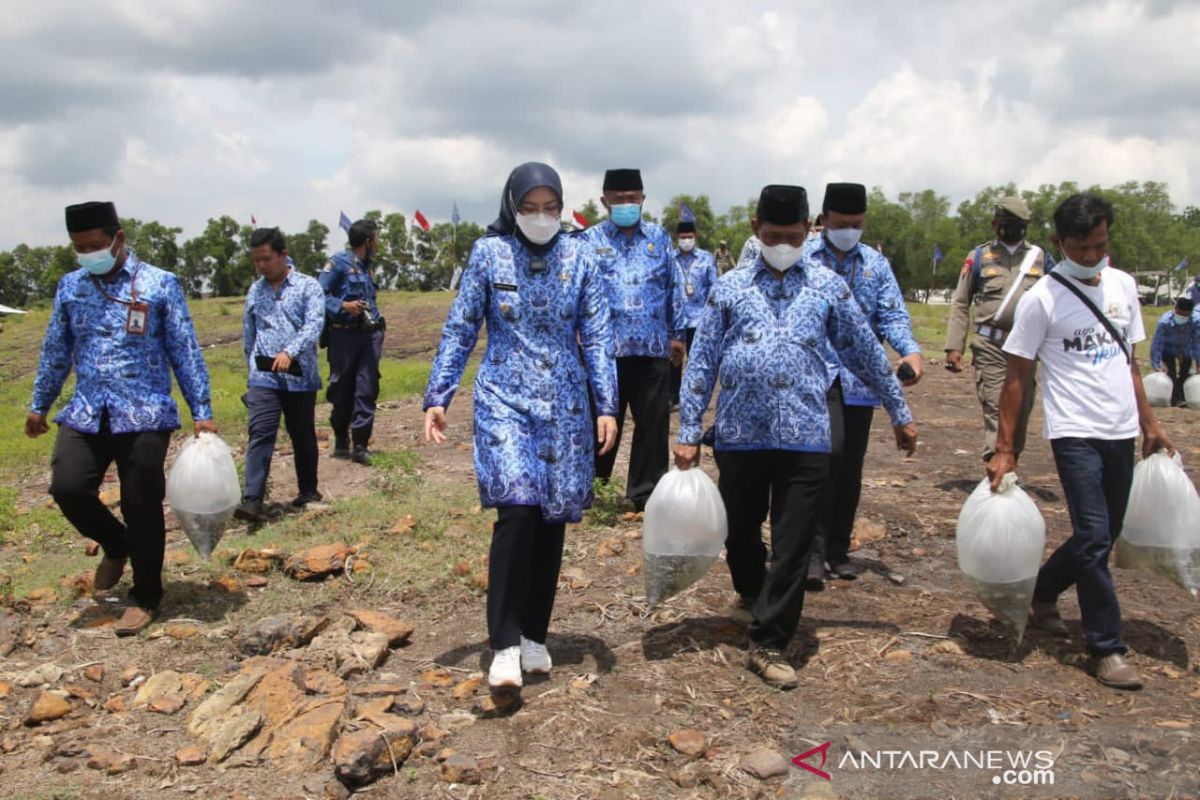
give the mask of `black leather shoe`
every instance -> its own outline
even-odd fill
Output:
[[[372,465],[371,457],[368,448],[360,445],[353,448],[350,458],[353,462],[368,467]]]
[[[318,492],[310,492],[301,494],[291,501],[291,507],[295,509],[302,509],[310,503],[318,503],[323,500],[323,496]]]
[[[349,459],[351,455],[349,444],[349,439],[348,435],[344,435],[340,436],[335,434],[335,441],[332,453],[332,458]]]
[[[258,498],[244,497],[239,505],[234,512],[234,516],[238,519],[250,522],[262,522],[266,521],[267,517],[262,499]]]

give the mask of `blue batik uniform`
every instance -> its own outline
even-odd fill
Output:
[[[830,425],[826,399],[828,384],[826,350],[831,344],[843,365],[881,398],[895,426],[911,423],[912,416],[883,349],[843,280],[816,262],[803,260],[778,279],[760,257],[753,266],[723,275],[710,296],[684,376],[681,397],[679,442],[690,445],[701,443],[702,419],[716,384],[720,383],[715,429],[715,449],[731,451],[768,450],[831,453]]]
[[[709,293],[717,281],[718,274],[714,257],[709,251],[696,248],[690,252],[676,251],[675,257],[679,270],[679,281],[683,289],[683,303],[680,324],[683,329],[695,329],[698,325],[707,301]]]
[[[886,341],[901,357],[920,353],[920,348],[912,334],[911,322],[902,293],[887,258],[875,249],[860,243],[841,257],[830,247],[825,236],[808,239],[803,248],[804,256],[831,270],[846,282],[875,335],[882,341]],[[879,406],[878,396],[841,362],[835,350],[830,346],[827,350],[830,383],[840,378],[843,403],[855,406]]]
[[[317,342],[325,322],[326,298],[318,281],[291,268],[277,290],[264,278],[257,279],[248,292],[243,321],[243,339],[244,353],[249,369],[248,386],[297,392],[317,391],[322,385],[317,357]],[[287,352],[300,368],[301,376],[280,372],[257,370],[256,356],[274,358],[281,352]]]
[[[545,255],[541,271],[531,270],[531,254],[517,237],[510,235],[481,238],[475,243],[457,296],[449,312],[424,398],[424,408],[449,407],[483,322],[487,323],[487,349],[476,376],[474,398],[474,461],[483,506],[540,506],[546,524],[580,521],[583,510],[592,504],[594,429],[589,402],[589,386],[597,417],[616,414],[617,391],[607,299],[590,244],[583,236],[561,235]]]
[[[35,413],[47,415],[73,366],[76,373],[75,392],[55,421],[82,434],[99,433],[104,415],[113,434],[174,430],[181,426],[178,409],[171,395],[172,371],[195,420],[212,420],[209,377],[182,290],[175,275],[140,261],[133,253],[129,252],[114,281],[102,282],[81,268],[66,274],[59,282],[41,354],[31,407]],[[136,287],[138,301],[147,305],[145,334],[137,335],[126,332],[132,284]]]
[[[682,287],[679,282],[672,243],[666,231],[658,224],[641,221],[630,237],[610,220],[604,220],[582,234],[594,249],[596,262],[607,289],[607,297],[612,319],[612,333],[615,356],[670,357],[670,340],[683,341],[680,315],[684,302]]]
[[[375,283],[368,264],[351,250],[344,250],[335,254],[324,267],[319,277],[320,285],[325,295],[325,309],[328,315],[328,358],[330,369],[327,398],[332,405],[330,420],[335,436],[335,455],[346,447],[348,437],[352,438],[355,449],[365,450],[372,434],[380,379],[379,364],[381,359],[384,335],[382,327],[373,327],[366,323],[369,318],[383,323],[377,304]],[[342,310],[342,302],[361,300],[367,304],[366,314],[358,317]]]
[[[1151,367],[1156,370],[1162,369],[1164,357],[1178,358],[1182,356],[1195,360],[1200,359],[1197,342],[1200,337],[1200,313],[1194,312],[1188,321],[1182,324],[1174,320],[1174,311],[1168,311],[1161,316],[1157,324],[1150,351]]]
[[[739,269],[752,266],[757,262],[761,252],[761,243],[756,236],[750,236],[744,243],[739,255],[735,269]]]

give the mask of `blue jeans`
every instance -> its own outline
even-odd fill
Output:
[[[294,462],[300,495],[317,492],[318,462],[318,449],[314,421],[316,392],[293,392],[251,386],[245,398],[249,414],[249,441],[245,458],[245,483],[244,496],[257,499],[264,497],[277,435],[281,412],[293,446]]]
[[[1071,537],[1054,552],[1039,571],[1035,592],[1035,601],[1052,601],[1073,585],[1076,589],[1088,651],[1098,657],[1127,651],[1121,637],[1120,609],[1108,564],[1110,553],[1121,531],[1130,493],[1135,456],[1135,439],[1107,440],[1061,437],[1050,442],[1068,506],[1073,530]]]

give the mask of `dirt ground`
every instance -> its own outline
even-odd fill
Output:
[[[719,562],[697,586],[652,611],[644,607],[639,521],[572,527],[549,643],[556,665],[550,678],[525,686],[521,710],[494,719],[467,717],[480,693],[428,687],[420,675],[441,666],[460,682],[488,665],[483,595],[456,580],[416,591],[341,577],[304,585],[272,572],[264,589],[204,585],[178,529],[170,533],[177,599],[148,635],[118,641],[107,627],[87,627],[88,604],[13,604],[0,619],[0,671],[9,691],[0,686],[0,792],[6,797],[148,797],[275,798],[328,796],[331,767],[290,774],[267,762],[179,767],[172,754],[195,741],[186,732],[190,706],[172,715],[142,710],[110,712],[101,705],[113,695],[131,695],[119,679],[124,669],[196,671],[219,685],[239,666],[231,635],[279,607],[330,614],[365,604],[412,622],[416,633],[375,672],[356,681],[398,680],[426,704],[416,723],[455,726],[445,743],[477,760],[482,780],[477,786],[443,782],[437,758],[415,754],[365,791],[380,797],[530,798],[989,797],[1200,797],[1200,672],[1192,655],[1200,646],[1200,605],[1184,591],[1153,577],[1114,568],[1132,658],[1147,682],[1143,692],[1125,693],[1103,688],[1085,671],[1076,599],[1066,595],[1060,604],[1073,636],[1061,641],[1031,630],[1017,648],[967,588],[956,566],[954,524],[963,500],[981,477],[981,425],[969,377],[950,375],[935,364],[910,396],[922,433],[917,458],[905,460],[895,452],[884,415],[877,415],[865,472],[861,519],[863,576],[809,595],[792,653],[803,680],[794,692],[770,690],[744,668],[747,636],[725,613],[733,597],[726,568]],[[463,392],[450,415],[452,442],[436,449],[420,441],[420,404],[413,398],[381,409],[375,448],[383,453],[411,447],[422,460],[420,493],[463,499],[471,485],[469,392]],[[22,724],[38,689],[18,686],[11,677],[47,662],[68,671],[55,687],[84,686],[95,706],[78,697],[66,718],[34,728]],[[1019,470],[1046,517],[1048,549],[1068,535],[1069,523],[1047,444],[1034,438]],[[996,751],[995,759],[1044,750],[1053,755],[1053,786],[1004,785],[1003,760],[982,768],[955,768],[937,754]],[[370,504],[379,488],[368,471],[322,457],[322,489],[334,499],[357,498]],[[830,775],[830,780],[794,765],[782,776],[760,781],[738,766],[746,753],[763,746],[788,758],[830,744],[804,761]],[[1200,413],[1166,409],[1161,417],[1197,481],[1200,477]],[[932,752],[940,766],[855,764],[862,751]],[[135,768],[112,776],[87,767],[89,750],[99,745],[135,757]],[[688,728],[703,736],[697,755],[678,753],[668,737]],[[273,467],[276,496],[290,497],[291,466],[285,453]],[[162,633],[170,617],[194,625],[201,633],[181,640]],[[455,513],[476,518],[484,531],[490,518],[464,503]],[[105,667],[99,683],[79,677],[87,665]]]

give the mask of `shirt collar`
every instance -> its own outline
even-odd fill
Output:
[[[625,236],[624,230],[620,228],[610,219],[606,219],[603,224],[606,232],[610,239],[615,239]],[[634,238],[636,239],[639,234],[644,237],[646,236],[645,227],[645,220],[642,218],[634,228]]]

